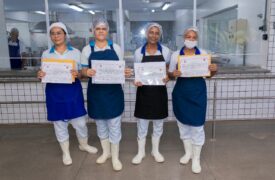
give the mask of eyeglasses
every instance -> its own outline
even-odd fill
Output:
[[[50,32],[50,35],[53,36],[60,36],[66,34],[62,32],[55,32],[57,33],[53,32]]]

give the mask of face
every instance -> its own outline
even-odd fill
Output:
[[[108,34],[108,30],[106,26],[102,24],[103,25],[99,25],[95,27],[94,32],[95,39],[99,41],[103,41],[107,39]]]
[[[11,32],[10,35],[12,41],[16,41],[18,39],[19,35],[17,32]]]
[[[51,39],[55,46],[66,44],[66,35],[63,29],[58,27],[53,27],[50,32],[50,35]]]
[[[153,44],[155,44],[159,41],[160,37],[160,32],[159,28],[155,27],[153,27],[149,29],[148,35],[147,39],[148,43]]]
[[[190,31],[186,33],[184,37],[185,40],[196,41],[197,39],[197,35],[194,31]]]

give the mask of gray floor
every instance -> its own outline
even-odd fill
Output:
[[[98,165],[94,162],[101,152],[98,138],[96,136],[94,124],[89,124],[89,132],[90,136],[89,143],[98,147],[100,151],[97,155],[92,155],[79,151],[77,146],[77,142],[74,131],[70,128],[71,140],[71,155],[73,159],[73,165],[66,167],[62,165],[61,156],[61,152],[55,138],[52,126],[48,125],[28,125],[0,126],[0,180],[183,180],[187,179],[202,180],[275,180],[275,121],[247,121],[243,122],[217,122],[216,141],[211,140],[211,124],[206,125],[207,140],[202,153],[202,166],[203,170],[201,174],[196,175],[191,172],[191,164],[184,166],[179,164],[179,159],[184,153],[176,124],[172,122],[165,124],[165,129],[160,148],[166,160],[163,164],[156,163],[150,155],[151,143],[148,135],[147,148],[147,155],[141,165],[132,165],[131,160],[137,151],[136,134],[136,129],[135,124],[123,123],[123,139],[121,143],[121,152],[120,154],[124,169],[120,172],[113,172],[110,159],[106,164]]]

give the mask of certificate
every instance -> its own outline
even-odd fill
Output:
[[[125,68],[125,61],[104,60],[103,60],[92,60],[91,65],[92,63],[92,70],[93,68],[96,72],[95,76],[92,78],[92,82],[95,84],[124,84],[125,82],[125,72],[124,74]]]
[[[136,63],[134,64],[135,76],[135,80],[136,82],[140,82],[144,85],[165,85],[165,82],[164,84],[163,80],[166,76],[166,66],[165,62],[147,62],[145,63]]]
[[[54,83],[71,84],[75,81],[74,76],[73,78],[71,71],[76,68],[76,64],[74,60],[70,60],[52,59],[42,59],[42,64],[41,69],[44,73],[45,71],[45,75],[42,79],[42,83]]]
[[[209,66],[211,63],[211,56],[209,55],[195,55],[193,56],[179,56],[178,63],[178,70],[180,70],[182,74],[181,77],[205,77],[210,76]]]

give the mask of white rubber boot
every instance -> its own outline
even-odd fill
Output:
[[[113,168],[115,171],[119,171],[122,170],[122,165],[119,159],[119,144],[111,144],[111,150],[112,162]]]
[[[159,147],[160,137],[156,137],[158,138],[152,136],[152,151],[151,153],[157,163],[158,161],[159,163],[164,162],[164,157],[160,154],[159,149]]]
[[[138,142],[138,152],[136,156],[132,159],[132,163],[138,165],[136,164],[140,164],[142,160],[145,156],[145,150],[146,138],[145,138],[141,140],[137,140]]]
[[[184,147],[185,151],[185,155],[181,157],[180,162],[182,164],[187,164],[192,157],[192,143],[190,139],[185,139],[187,140],[183,140]]]
[[[202,146],[196,145],[194,145],[192,146],[193,150],[192,165],[192,172],[197,174],[201,172],[200,157]]]
[[[96,160],[96,163],[101,164],[105,163],[107,159],[111,157],[110,148],[110,143],[108,139],[103,139],[105,140],[101,140],[101,144],[103,152],[101,156]]]
[[[62,158],[64,166],[65,165],[70,165],[72,164],[72,160],[70,155],[69,146],[69,140],[66,141],[61,143],[60,144],[63,154]]]
[[[98,152],[97,148],[94,147],[89,145],[88,142],[88,138],[78,138],[79,144],[79,148],[81,151],[85,151],[92,154],[96,154]]]

